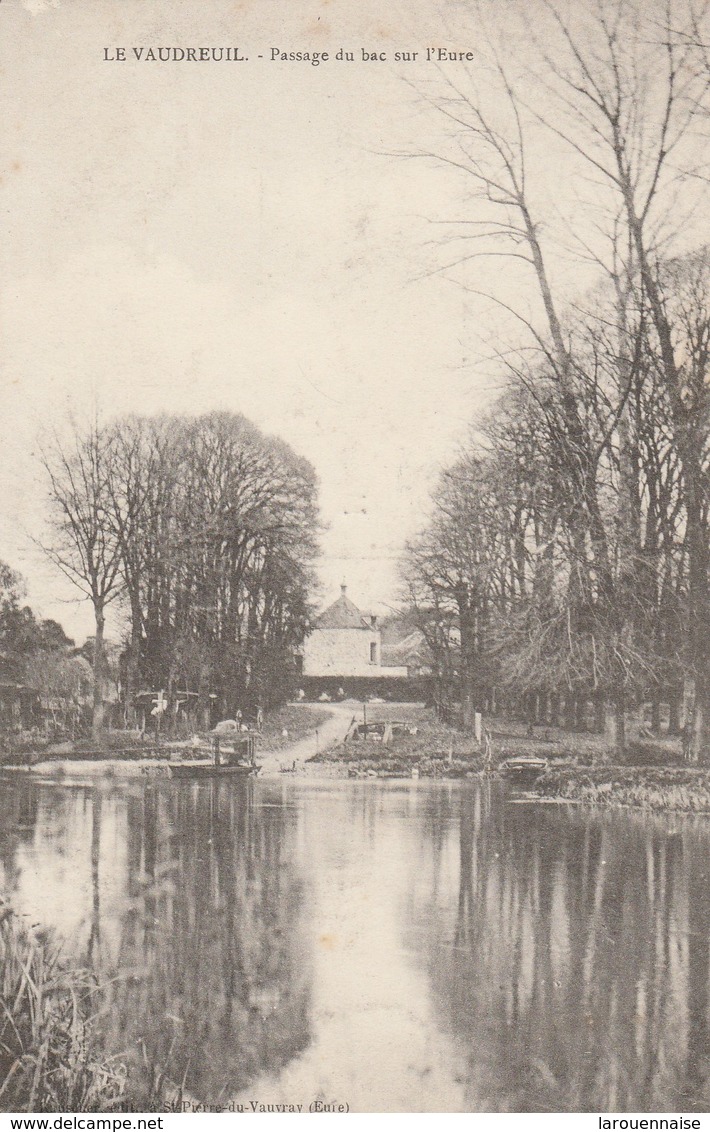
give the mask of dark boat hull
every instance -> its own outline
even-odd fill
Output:
[[[259,766],[255,764],[242,764],[217,766],[213,764],[199,763],[170,763],[169,768],[171,777],[183,779],[225,778],[244,778],[258,773]]]

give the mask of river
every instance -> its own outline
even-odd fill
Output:
[[[93,968],[111,1000],[102,1022],[105,1041],[118,1052],[140,1050],[200,1103],[218,1105],[341,1103],[356,1111],[703,1111],[708,1110],[710,926],[710,823],[699,819],[526,802],[500,784],[281,779],[243,783],[123,779],[83,785],[5,776],[0,783],[0,881],[17,911],[61,936],[68,961]]]

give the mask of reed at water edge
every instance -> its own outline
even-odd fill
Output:
[[[126,1057],[107,1055],[98,1039],[96,1024],[102,996],[94,976],[86,970],[70,968],[63,963],[59,946],[45,931],[28,925],[0,897],[0,1112],[50,1112],[169,1111],[179,1107],[180,1096],[166,1097],[166,1082],[162,1073],[146,1062],[137,1065]]]

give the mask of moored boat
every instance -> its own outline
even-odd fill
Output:
[[[522,755],[511,757],[503,761],[499,767],[500,772],[511,781],[528,784],[534,781],[544,773],[548,765],[546,759],[535,755]]]
[[[255,736],[249,735],[235,740],[228,750],[221,750],[219,737],[214,738],[212,761],[200,760],[187,760],[169,763],[170,775],[175,778],[202,778],[229,777],[244,778],[257,773],[260,768],[255,759]]]
[[[257,763],[242,763],[219,765],[213,763],[184,761],[177,763],[169,763],[170,777],[196,779],[222,777],[233,777],[242,778],[257,774],[260,768]]]

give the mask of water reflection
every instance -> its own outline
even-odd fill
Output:
[[[246,1089],[266,1102],[298,1102],[336,1095],[360,1110],[579,1111],[708,1109],[710,926],[708,879],[710,822],[512,803],[501,788],[471,784],[308,782],[174,784],[166,782],[73,787],[4,779],[0,796],[0,863],[3,885],[29,917],[57,927],[77,961],[88,964],[112,991],[102,1027],[112,1049],[142,1052],[200,1099],[215,1104]]]
[[[212,1101],[247,1082],[264,1066],[277,1067],[308,1043],[309,965],[302,945],[303,891],[290,844],[293,830],[282,811],[254,806],[250,789],[211,783],[178,788],[146,786],[126,792],[37,788],[24,783],[4,794],[2,852],[6,886],[17,890],[32,914],[41,916],[42,892],[57,888],[55,848],[85,844],[87,860],[79,859],[71,882],[63,878],[64,915],[53,917],[65,934],[72,923],[74,958],[95,968],[101,984],[111,988],[102,1023],[106,1041],[113,1050],[132,1050],[185,1086],[189,1094]],[[19,853],[16,812],[25,807],[27,795],[36,796],[34,850],[26,857]]]
[[[428,916],[427,968],[442,1019],[465,1045],[467,1056],[467,1100],[471,1107],[492,1111],[572,1111],[707,1110],[708,1064],[709,893],[707,887],[708,827],[674,818],[666,822],[625,813],[586,813],[578,809],[536,805],[503,805],[489,790],[460,796],[458,901],[445,916]]]

